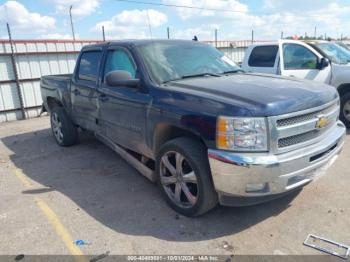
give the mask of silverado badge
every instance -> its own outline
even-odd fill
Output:
[[[318,121],[316,122],[316,126],[314,126],[318,129],[321,129],[327,126],[329,122],[327,118],[323,116],[318,116]]]

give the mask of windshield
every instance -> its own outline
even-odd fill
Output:
[[[336,44],[332,43],[320,43],[316,45],[330,58],[333,63],[341,64],[345,64],[350,63],[350,51],[349,51],[342,47]]]
[[[342,42],[337,42],[338,45],[349,51],[350,51],[350,46],[349,46],[346,44]]]
[[[160,43],[154,42],[156,43],[148,43],[138,47],[139,50],[153,79],[160,84],[165,83],[169,81],[176,80],[192,76],[209,75],[217,75],[232,72],[240,71],[240,68],[232,61],[222,53],[213,47],[205,44],[190,42],[178,42],[174,43],[166,42]]]

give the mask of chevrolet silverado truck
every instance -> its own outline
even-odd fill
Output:
[[[246,52],[242,65],[242,69],[248,72],[273,74],[293,77],[315,81],[331,85],[337,88],[339,93],[341,102],[340,120],[350,129],[350,53],[348,50],[336,43],[325,41],[312,41],[280,40],[280,42],[256,44],[249,47]]]
[[[151,181],[157,182],[164,198],[173,209],[186,216],[196,216],[207,212],[218,204],[235,206],[256,204],[282,196],[302,187],[323,173],[332,164],[343,147],[345,132],[345,126],[338,120],[339,110],[339,95],[334,87],[319,83],[273,76],[244,73],[235,63],[211,46],[193,41],[167,40],[130,40],[104,43],[82,47],[73,75],[44,76],[41,80],[41,90],[44,107],[50,114],[52,131],[55,139],[60,146],[70,146],[78,142],[78,129],[91,131],[104,143],[111,147]]]

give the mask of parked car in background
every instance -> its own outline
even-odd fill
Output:
[[[103,43],[84,47],[79,55],[74,73],[70,75],[44,76],[41,80],[41,90],[45,108],[50,114],[52,131],[57,143],[62,146],[70,146],[78,142],[78,127],[92,131],[99,139],[121,155],[150,180],[157,181],[164,197],[172,208],[186,216],[196,216],[204,213],[216,206],[218,202],[224,205],[249,205],[277,198],[305,185],[321,174],[332,164],[343,147],[346,127],[338,120],[339,108],[339,95],[333,87],[319,83],[242,73],[240,68],[215,48],[205,44],[192,41],[160,40],[135,40]]]
[[[350,51],[350,46],[346,44],[343,42],[336,42],[337,44],[349,51]]]
[[[350,52],[344,48],[335,43],[324,41],[313,41],[307,42],[291,40],[280,40],[279,42],[267,43],[261,43],[250,46],[247,50],[242,65],[242,69],[249,72],[273,74],[304,79],[311,80],[331,85],[337,88],[340,96],[341,102],[340,119],[344,122],[347,127],[350,127]]]

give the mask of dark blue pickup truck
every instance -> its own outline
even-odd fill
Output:
[[[78,142],[78,128],[91,131],[102,141],[111,147],[150,180],[157,182],[167,202],[177,211],[188,216],[200,215],[216,206],[218,202],[224,205],[248,205],[274,199],[303,186],[321,174],[334,162],[344,143],[345,127],[338,119],[339,111],[339,95],[334,87],[302,80],[264,75],[246,74],[229,59],[213,47],[198,42],[170,40],[136,40],[109,42],[84,47],[79,55],[74,73],[70,75],[44,76],[40,81],[44,108],[50,113],[52,130],[57,143],[62,146],[69,146]]]

